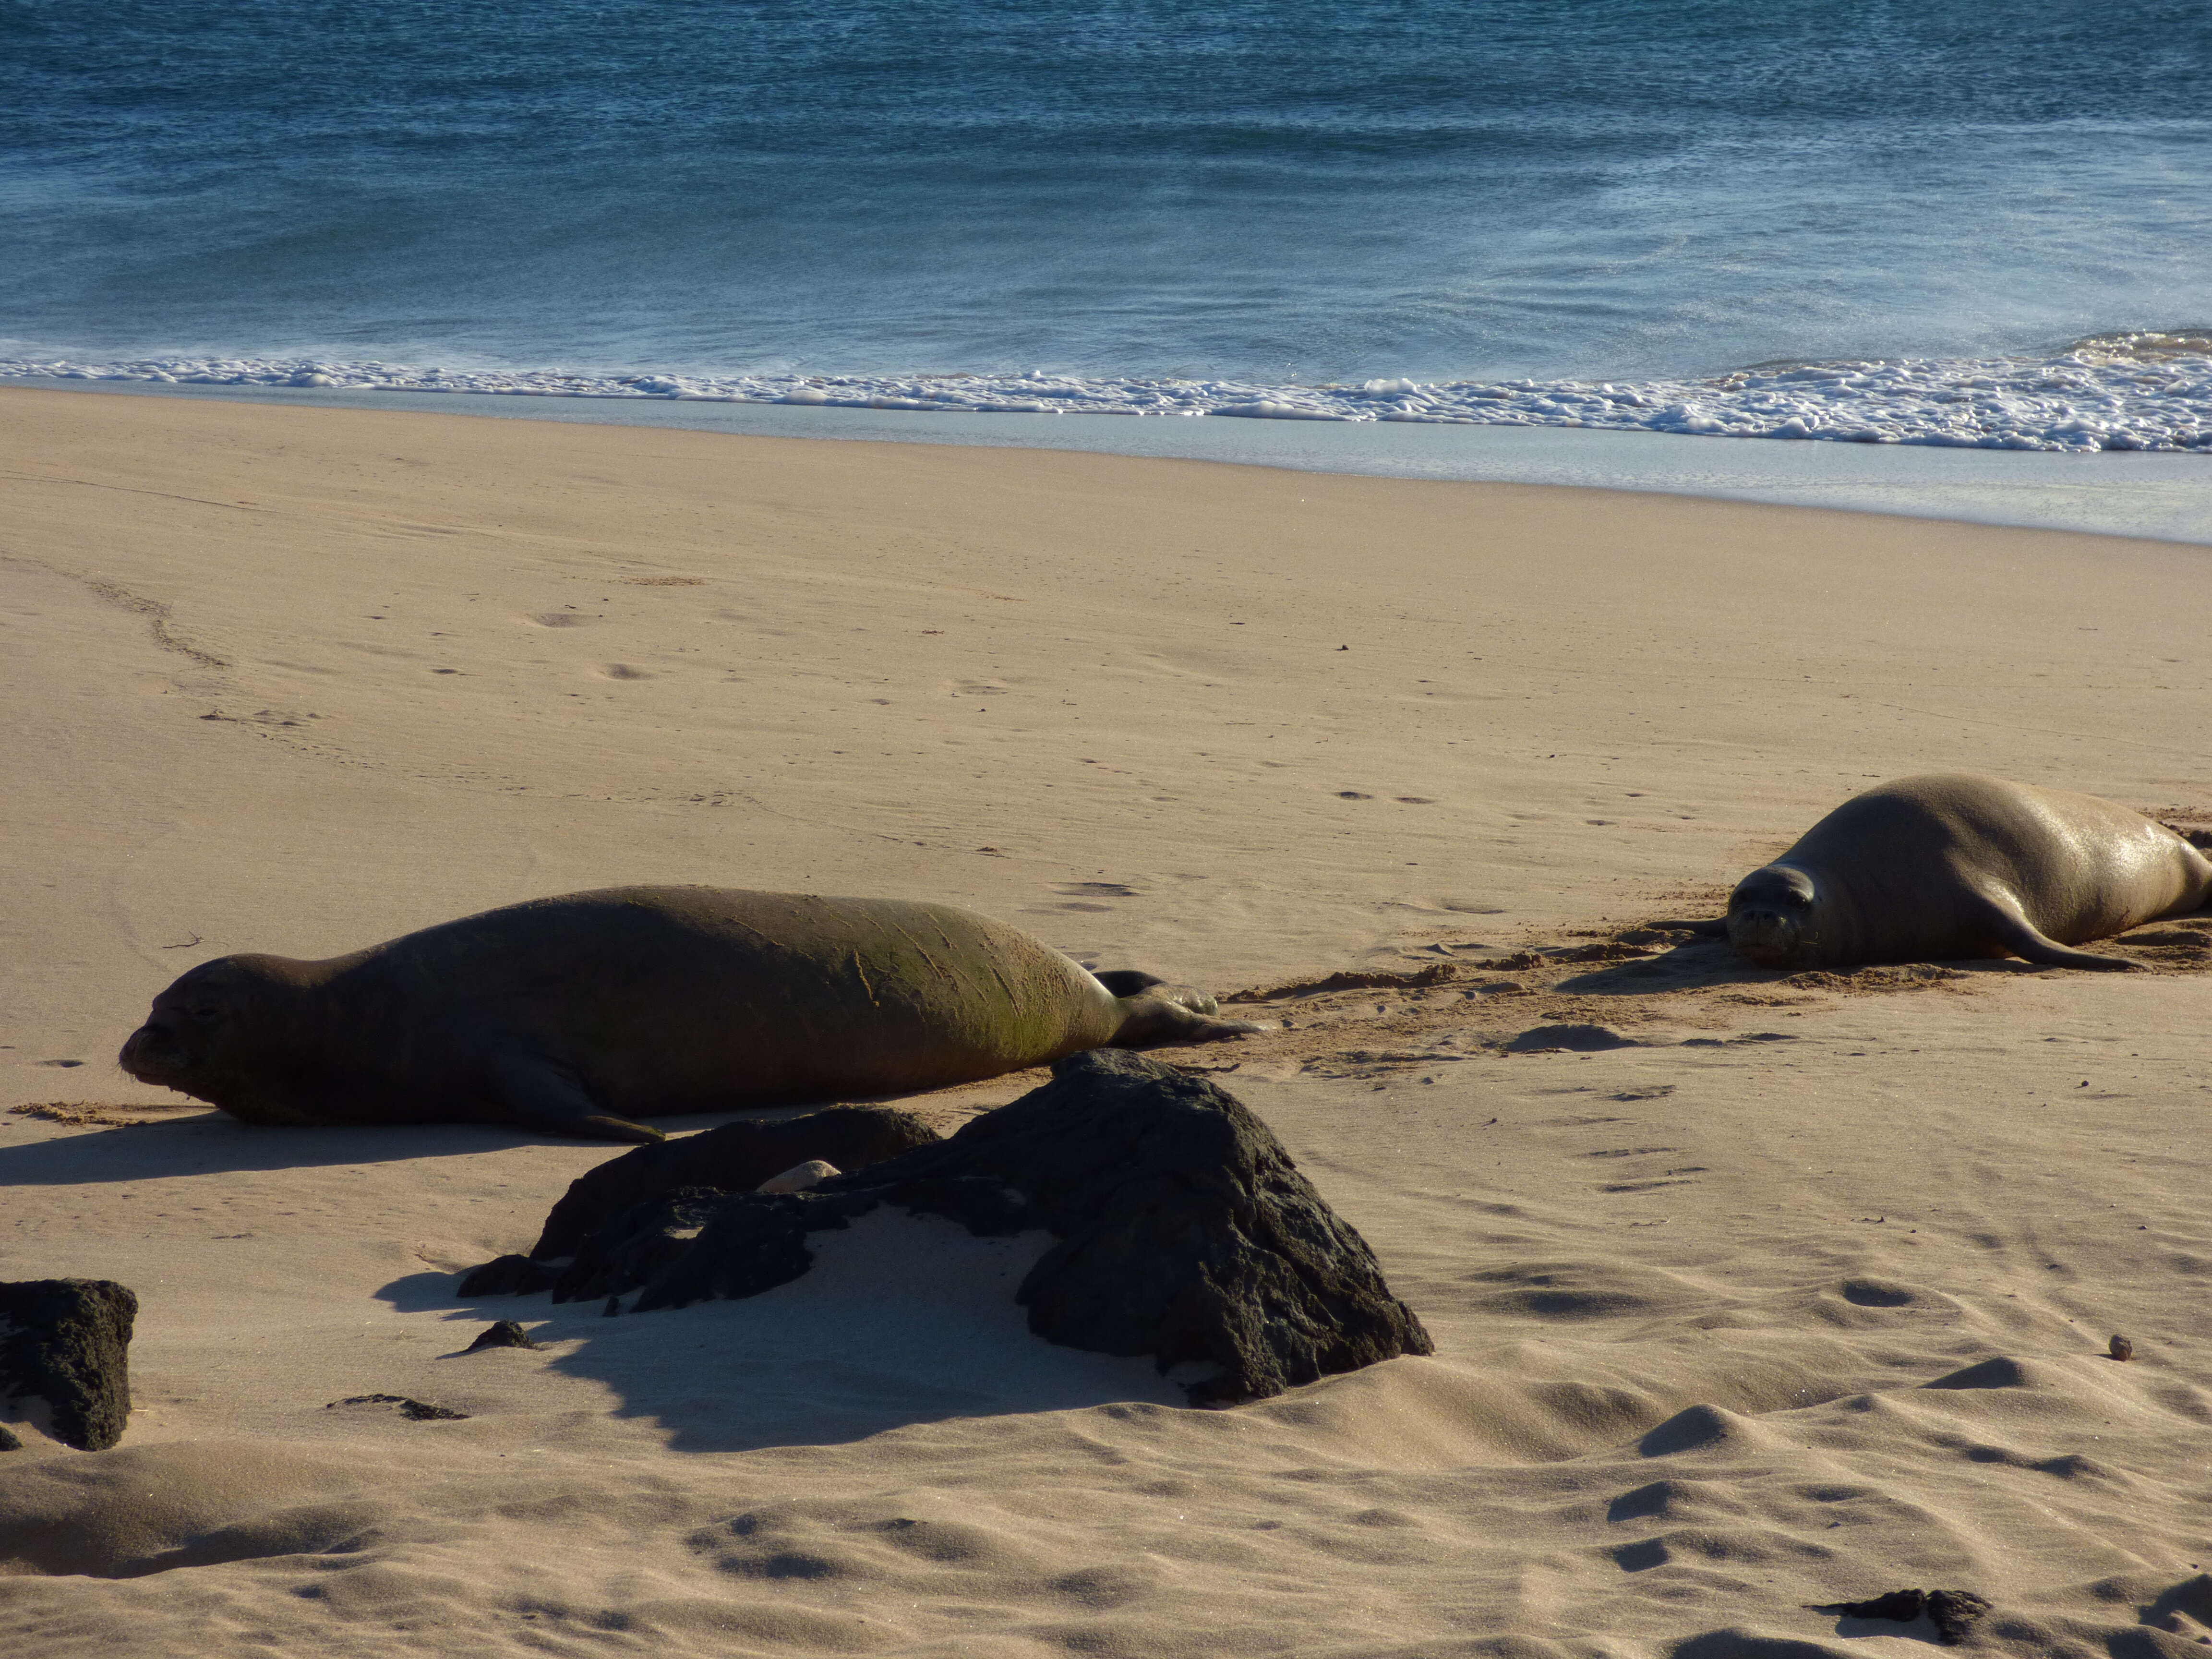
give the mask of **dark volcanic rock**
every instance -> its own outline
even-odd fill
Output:
[[[591,1234],[553,1285],[553,1301],[587,1300],[620,1294],[645,1283],[688,1250],[714,1211],[731,1195],[728,1192],[704,1187],[686,1187],[620,1210]]]
[[[1944,1645],[1964,1644],[1975,1626],[1990,1611],[1990,1602],[1975,1593],[1955,1590],[1906,1589],[1861,1601],[1815,1605],[1812,1610],[1863,1619],[1911,1622],[1925,1613]]]
[[[1940,1640],[1947,1645],[1964,1644],[1976,1625],[1990,1611],[1990,1602],[1972,1592],[1939,1589],[1928,1592],[1927,1613],[1937,1630]]]
[[[1365,1243],[1329,1209],[1264,1124],[1215,1084],[1130,1053],[1098,1049],[1059,1061],[1049,1084],[966,1125],[953,1137],[797,1194],[734,1194],[712,1207],[696,1237],[647,1277],[636,1273],[675,1239],[671,1208],[639,1207],[635,1234],[605,1226],[580,1248],[568,1274],[599,1294],[641,1287],[636,1311],[757,1293],[803,1274],[812,1260],[805,1237],[887,1205],[951,1218],[987,1237],[1042,1228],[1055,1240],[1017,1291],[1035,1334],[1062,1345],[1121,1356],[1152,1355],[1161,1372],[1188,1364],[1212,1372],[1189,1387],[1194,1403],[1226,1403],[1278,1394],[1286,1388],[1432,1346],[1415,1316],[1391,1295]]]
[[[573,1255],[588,1237],[626,1209],[686,1188],[708,1188],[729,1193],[751,1192],[763,1182],[810,1160],[821,1159],[845,1171],[855,1171],[942,1139],[934,1129],[912,1113],[880,1107],[839,1107],[773,1122],[745,1121],[638,1149],[586,1172],[554,1206],[530,1257],[541,1261]]]
[[[0,1425],[0,1452],[19,1450],[23,1449],[23,1443],[20,1437],[4,1425]]]
[[[511,1320],[501,1320],[486,1328],[463,1352],[472,1353],[496,1348],[515,1348],[536,1351],[539,1346],[520,1324]]]
[[[52,1431],[63,1443],[82,1450],[104,1450],[114,1445],[124,1431],[131,1410],[127,1352],[138,1304],[130,1289],[108,1280],[51,1279],[0,1284],[0,1398],[40,1397],[51,1407]]]
[[[525,1255],[509,1254],[482,1264],[463,1274],[457,1293],[464,1298],[498,1295],[526,1295],[550,1288],[560,1277],[561,1265],[538,1261]]]

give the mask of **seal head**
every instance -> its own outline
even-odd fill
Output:
[[[1819,959],[1820,942],[1819,888],[1812,877],[1804,871],[1778,863],[1760,868],[1742,879],[1730,894],[1726,921],[1729,940],[1740,955],[1761,968],[1786,969]]]
[[[215,959],[189,970],[155,999],[145,1022],[125,1041],[117,1058],[122,1069],[137,1080],[176,1090],[253,1121],[306,1123],[319,1120],[288,1104],[286,1098],[324,1068],[312,1054],[296,1052],[282,1036],[305,991],[303,971],[316,965],[274,957],[244,955]]]

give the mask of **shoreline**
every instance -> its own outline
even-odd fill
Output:
[[[2186,453],[2058,453],[1583,429],[1558,426],[1473,426],[1117,415],[981,413],[510,394],[166,385],[150,382],[15,380],[0,384],[28,391],[468,416],[573,425],[659,428],[846,441],[914,443],[1193,460],[1368,477],[1595,488],[2027,528],[2059,530],[2212,545],[2212,458]]]

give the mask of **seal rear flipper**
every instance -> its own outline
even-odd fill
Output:
[[[1103,1047],[1134,1050],[1231,1040],[1255,1033],[1264,1028],[1248,1022],[1212,1018],[1170,996],[1153,992],[1123,1000],[1124,1021]]]
[[[536,1057],[506,1059],[493,1067],[495,1092],[516,1126],[553,1136],[651,1145],[665,1139],[660,1131],[607,1112],[570,1070],[554,1062]]]
[[[1986,920],[1995,939],[2007,951],[2029,962],[2043,966],[2104,971],[2140,971],[2143,965],[2130,960],[2075,949],[2048,938],[2029,921],[2016,901],[1985,894]]]
[[[1115,997],[1125,999],[1134,997],[1152,988],[1165,983],[1159,977],[1140,970],[1123,969],[1093,972],[1092,976]]]

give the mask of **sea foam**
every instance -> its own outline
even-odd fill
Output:
[[[1072,377],[1038,370],[1017,374],[859,375],[680,373],[617,374],[408,366],[382,362],[289,358],[155,358],[94,362],[60,357],[0,357],[0,379],[147,382],[212,386],[807,404],[924,413],[1097,414],[1584,428],[1706,435],[2067,452],[2212,450],[2212,331],[2191,329],[2096,336],[2050,355],[1984,359],[1905,357],[1759,365],[1715,376],[1621,381],[1370,380],[1356,385],[1267,385],[1228,380]]]

